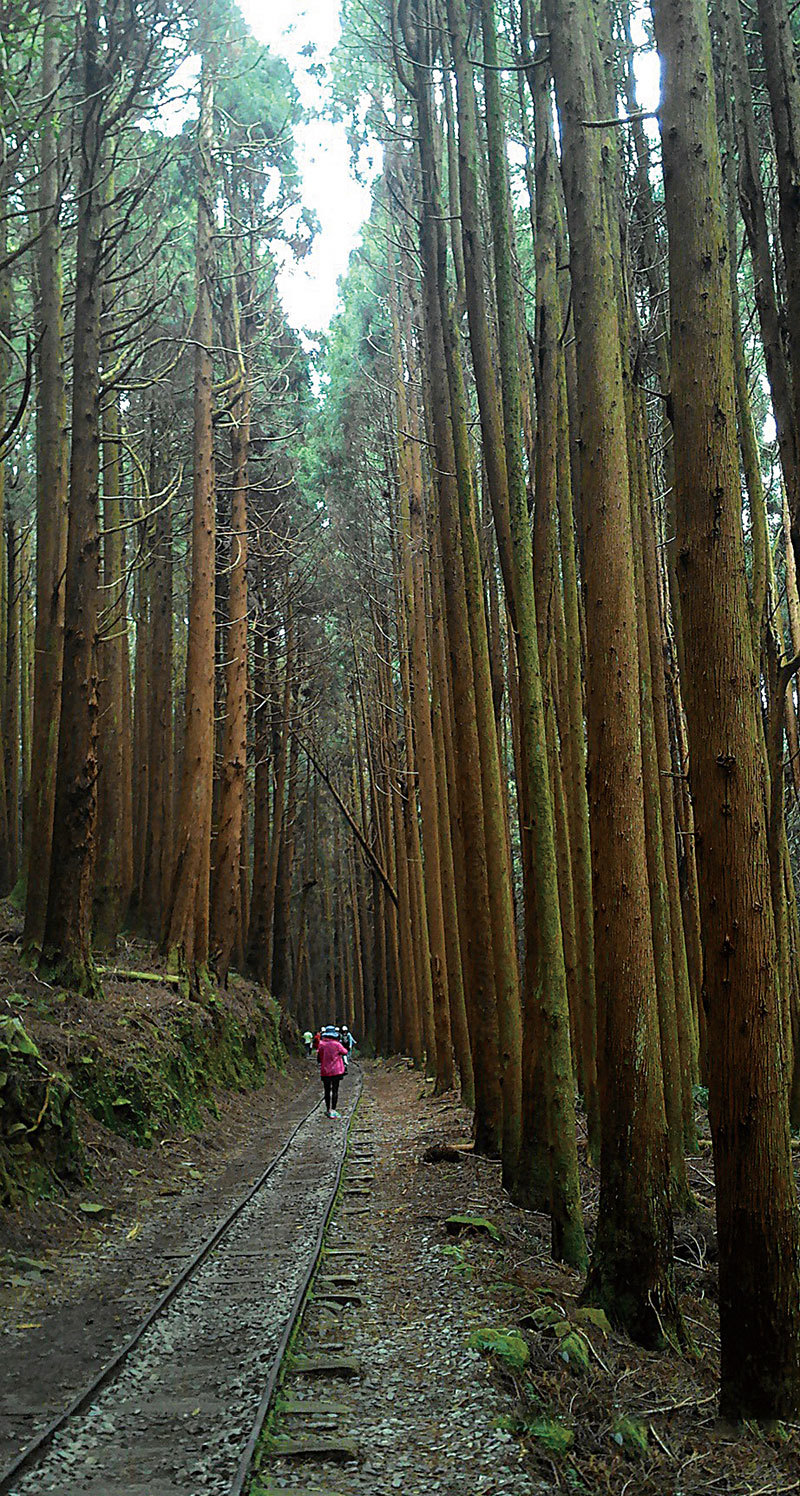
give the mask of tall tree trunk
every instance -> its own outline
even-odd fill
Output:
[[[431,666],[432,710],[439,819],[443,898],[446,919],[447,965],[451,1012],[451,1026],[460,1073],[462,1102],[471,1109],[475,1108],[475,1077],[471,1046],[465,977],[469,933],[459,792],[454,753],[449,687],[447,675],[440,559],[437,545],[429,527],[429,543],[432,554],[429,644]]]
[[[671,920],[664,851],[664,834],[661,807],[660,774],[656,737],[652,663],[647,610],[644,601],[644,567],[642,541],[642,511],[648,502],[649,482],[646,449],[646,414],[638,391],[631,392],[630,431],[630,459],[634,570],[639,605],[637,611],[644,806],[652,933],[659,1020],[661,1062],[667,1122],[673,1205],[685,1207],[690,1197],[684,1157],[684,1121],[681,1053],[679,1048]]]
[[[426,80],[420,79],[417,90],[420,130],[423,214],[420,226],[428,381],[435,452],[436,490],[453,713],[453,721],[463,845],[465,895],[461,903],[467,933],[462,953],[475,1082],[475,1147],[479,1152],[494,1153],[502,1149],[503,1119],[496,990],[479,744],[476,717],[474,669],[465,596],[464,567],[455,476],[455,458],[438,281],[444,267],[444,244],[434,221],[439,201]]]
[[[760,312],[767,315],[765,349],[768,353],[770,381],[776,395],[776,423],[780,414],[781,458],[788,466],[787,490],[796,563],[800,566],[800,487],[798,483],[798,444],[800,440],[800,67],[792,29],[791,11],[787,0],[759,0],[757,4],[775,144],[779,206],[779,225],[785,275],[789,363],[794,421],[790,424],[786,410],[786,379],[780,356],[782,348],[780,334],[776,341],[768,302],[773,277],[765,262],[758,191],[753,192],[754,179],[758,179],[758,164],[749,178],[745,168],[744,180],[751,193],[747,200],[748,216],[752,217],[753,240],[760,258],[753,260],[757,280],[762,273],[765,281],[759,292]],[[740,102],[745,103],[741,48],[733,17],[729,34],[735,51]],[[747,142],[747,112],[740,122]]]
[[[147,828],[142,895],[142,911],[151,933],[159,932],[171,881],[173,829],[173,607],[172,499],[160,494],[150,536],[151,553],[149,586],[151,658],[148,748],[148,786]]]
[[[198,180],[196,275],[193,477],[192,570],[185,697],[186,719],[180,794],[177,817],[173,881],[165,916],[164,943],[170,968],[194,983],[205,978],[209,949],[209,896],[213,763],[215,568],[215,476],[213,442],[212,290],[214,269],[214,88],[210,57],[203,54],[197,144]]]
[[[595,927],[595,962],[602,1125],[600,1209],[588,1292],[638,1339],[652,1344],[679,1326],[672,1265],[672,1231],[666,1125],[660,1067],[646,855],[638,691],[639,674],[626,425],[616,285],[614,175],[607,135],[584,124],[599,117],[593,82],[598,52],[593,13],[583,0],[545,0],[560,120],[570,241],[580,420],[581,504],[587,620],[588,748]]]
[[[672,382],[679,565],[685,626],[686,702],[699,855],[709,1038],[709,1110],[714,1151],[720,1272],[721,1408],[725,1417],[795,1417],[800,1406],[800,1234],[789,1144],[787,1089],[768,860],[764,767],[743,554],[727,253],[707,11],[699,0],[656,0],[653,13],[665,72],[661,122],[671,272]],[[710,673],[725,689],[708,691]]]
[[[102,151],[101,122],[107,83],[100,60],[99,0],[84,0],[82,52],[84,100],[80,133],[72,380],[73,384],[63,671],[52,850],[46,919],[42,952],[44,965],[57,979],[82,991],[95,991],[98,985],[91,949],[93,872],[97,799],[97,653],[99,578],[99,400],[100,316],[102,300]]]
[[[290,931],[291,898],[296,839],[298,758],[298,737],[293,733],[290,740],[289,751],[287,801],[278,863],[274,911],[271,992],[280,1003],[286,1001],[290,988],[290,968],[291,964]]]
[[[5,762],[6,809],[8,832],[8,883],[12,889],[17,880],[20,863],[20,790],[21,786],[20,731],[21,611],[21,539],[16,522],[9,517],[6,531],[7,581],[5,683],[3,721],[3,745]]]
[[[5,520],[5,487],[6,473],[5,454],[0,452],[0,733],[2,737],[0,744],[0,895],[11,891],[15,878],[14,832],[8,812],[7,791],[6,713],[9,599],[9,556]],[[0,432],[5,432],[7,417],[7,397],[10,360],[8,351],[11,331],[10,298],[10,268],[6,265],[0,272]],[[9,170],[3,161],[0,165],[0,257],[5,257],[8,247],[8,205],[7,201]]]
[[[541,984],[540,992],[527,994],[527,1001],[540,1001],[545,1039],[545,1079],[550,1130],[551,1210],[554,1255],[576,1266],[586,1264],[586,1247],[580,1206],[567,983],[561,925],[555,826],[549,774],[526,484],[519,366],[520,358],[514,270],[508,211],[507,160],[493,0],[482,0],[490,198],[497,292],[500,361],[515,588],[522,744],[525,755],[533,859]],[[547,372],[554,432],[547,477],[540,487],[537,474],[537,501],[546,511],[544,525],[554,540],[556,500],[557,385],[554,368]],[[545,448],[540,431],[538,449]]]
[[[260,605],[253,633],[254,755],[253,820],[253,864],[249,923],[247,939],[247,960],[256,970],[266,938],[264,923],[268,862],[270,811],[269,790],[271,745],[267,666],[265,609]]]
[[[239,396],[231,414],[231,515],[230,566],[228,576],[228,616],[225,634],[225,714],[221,761],[217,828],[211,914],[211,930],[217,975],[224,985],[235,949],[242,944],[242,908],[240,867],[244,816],[247,749],[247,703],[248,597],[247,574],[248,544],[248,467],[250,420],[250,397],[247,362],[237,299],[232,292],[227,342],[238,360],[236,375],[240,382]]]
[[[417,106],[423,185],[424,216],[422,226],[423,276],[437,300],[436,321],[431,321],[432,350],[437,361],[440,338],[446,383],[441,395],[437,389],[440,373],[431,365],[430,381],[436,405],[447,391],[450,395],[443,424],[436,437],[438,466],[456,475],[454,480],[439,485],[441,533],[457,733],[465,754],[459,765],[465,845],[480,853],[482,841],[493,956],[499,1075],[503,1100],[502,1151],[504,1177],[509,1184],[514,1179],[519,1156],[521,1124],[521,1026],[519,982],[510,880],[506,818],[500,780],[498,744],[494,718],[488,645],[467,424],[463,371],[446,277],[446,255],[435,145],[436,139],[429,75],[421,70],[417,74]],[[480,800],[473,807],[480,824],[477,843],[467,831],[467,803],[475,794],[469,783],[473,770],[468,763],[471,737],[477,737]],[[456,680],[456,669],[461,677],[459,631],[465,628],[472,660],[471,679]],[[448,443],[451,463],[447,466],[441,443]],[[460,535],[460,562],[451,552]],[[479,874],[477,860],[472,865],[470,879]],[[431,317],[430,301],[425,312]]]
[[[125,779],[125,743],[130,734],[130,724],[125,715],[130,693],[125,689],[124,676],[129,670],[128,617],[123,538],[123,504],[121,498],[120,415],[117,397],[111,392],[102,417],[103,465],[103,603],[98,654],[99,677],[98,750],[98,847],[94,889],[94,917],[95,941],[99,949],[112,951],[126,914],[133,882],[133,857],[131,812],[132,785]]]
[[[134,583],[134,609],[135,633],[132,768],[133,803],[133,900],[138,911],[147,908],[147,846],[151,830],[151,758],[153,666],[155,662],[151,624],[151,604],[153,600],[153,583],[144,566],[136,567]],[[144,548],[148,543],[147,520],[141,520],[138,526]]]
[[[410,694],[416,767],[418,771],[424,866],[424,901],[429,939],[437,1094],[452,1088],[455,1079],[451,1037],[446,940],[442,887],[439,823],[430,700],[425,611],[424,560],[423,476],[420,458],[418,413],[415,402],[407,400],[397,303],[394,251],[389,250],[390,303],[393,321],[393,347],[397,408],[400,514],[403,561],[404,597],[407,613],[413,689]]]
[[[31,542],[31,528],[27,525],[22,540],[21,659],[21,733],[23,824],[23,846],[27,847],[30,804],[34,669],[35,639],[34,583],[33,550]],[[24,873],[27,882],[27,858]]]

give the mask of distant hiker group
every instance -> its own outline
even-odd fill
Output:
[[[307,1055],[316,1050],[324,1092],[326,1115],[330,1118],[338,1118],[340,1114],[337,1109],[340,1081],[347,1070],[350,1054],[356,1044],[347,1024],[337,1026],[329,1024],[313,1034],[308,1030],[302,1035]]]

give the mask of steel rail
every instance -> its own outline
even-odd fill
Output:
[[[310,1287],[318,1267],[327,1230],[336,1205],[349,1148],[350,1131],[357,1112],[363,1088],[363,1073],[358,1069],[359,1083],[357,1095],[347,1121],[342,1150],[328,1206],[315,1238],[314,1251],[307,1271],[296,1293],[268,1374],[253,1426],[227,1496],[241,1496],[251,1468],[253,1456],[273,1397],[289,1342],[303,1310]]]
[[[103,1388],[113,1381],[147,1332],[192,1277],[228,1231],[289,1151],[297,1135],[322,1104],[321,1100],[316,1102],[294,1127],[283,1145],[248,1191],[228,1213],[201,1246],[129,1337],[99,1372],[45,1428],[26,1445],[10,1466],[0,1473],[0,1496],[8,1496],[16,1479],[37,1463],[57,1435],[71,1420],[90,1406]],[[347,1151],[350,1126],[360,1098],[363,1080],[347,1124],[344,1145],[331,1200],[314,1257],[314,1268],[319,1258],[322,1238],[336,1200]],[[231,1489],[238,1493],[243,1488],[241,1481]],[[285,1351],[283,1336],[279,1353],[281,1360]],[[307,1289],[313,1270],[304,1284],[303,1293]],[[266,1408],[258,1426],[259,1433],[266,1414]],[[276,1369],[272,1384],[272,1391],[278,1373]],[[300,1305],[295,1309],[294,1320],[299,1313]]]

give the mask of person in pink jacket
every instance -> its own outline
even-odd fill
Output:
[[[323,1031],[317,1051],[325,1098],[326,1116],[337,1118],[341,1114],[336,1110],[340,1080],[345,1070],[345,1059],[347,1052],[345,1046],[340,1043],[337,1037],[329,1036]]]

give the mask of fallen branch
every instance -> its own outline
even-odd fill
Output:
[[[127,981],[139,981],[159,983],[174,985],[180,985],[180,976],[171,974],[128,970],[111,967],[98,966],[98,972],[112,979]]]
[[[357,839],[371,865],[381,881],[395,906],[399,907],[397,893],[375,853],[366,840],[358,825],[326,771],[318,761],[313,753],[296,732],[292,734],[331,793],[337,805]]]

